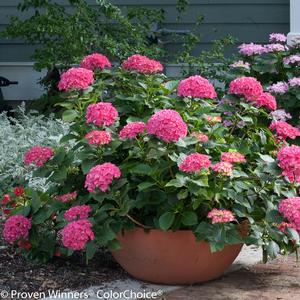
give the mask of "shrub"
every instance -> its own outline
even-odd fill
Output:
[[[15,118],[10,117],[4,112],[0,114],[0,140],[2,141],[0,145],[0,183],[1,181],[0,195],[15,184],[23,183],[24,179],[30,179],[30,186],[38,187],[40,189],[44,189],[45,183],[43,179],[32,178],[31,175],[23,164],[23,157],[26,150],[33,146],[39,145],[55,147],[58,146],[60,138],[68,131],[69,126],[61,121],[55,119],[51,115],[46,118],[36,112],[32,111],[26,114],[24,104],[15,110],[16,116]]]
[[[40,167],[32,165],[34,176],[44,176],[51,185],[45,193],[26,188],[22,197],[10,195],[15,207],[10,213],[24,216],[31,220],[29,236],[25,241],[31,245],[30,249],[21,249],[26,256],[33,259],[48,260],[56,253],[69,255],[78,250],[85,250],[87,259],[91,258],[100,245],[114,250],[120,246],[115,236],[122,230],[128,230],[136,226],[148,229],[175,230],[188,229],[193,231],[197,239],[208,241],[213,252],[223,249],[224,245],[244,242],[264,247],[265,258],[295,251],[299,244],[299,211],[293,211],[292,217],[284,208],[282,216],[278,210],[278,205],[284,198],[300,199],[296,197],[299,184],[299,146],[289,146],[290,140],[288,135],[278,139],[269,128],[271,122],[275,99],[265,95],[260,82],[251,77],[235,80],[230,84],[230,89],[221,100],[215,99],[214,87],[205,79],[198,81],[191,91],[187,90],[183,97],[177,94],[178,81],[170,81],[162,73],[149,72],[143,68],[133,71],[120,68],[94,71],[94,83],[85,90],[80,86],[62,93],[60,106],[64,108],[63,119],[71,123],[69,131],[47,157],[40,150],[33,153],[44,161]],[[202,91],[208,88],[210,92],[208,98],[194,98],[195,89]],[[248,236],[240,236],[238,227],[245,222],[249,225]],[[100,142],[90,143],[90,137],[98,139],[94,131],[101,132]],[[73,141],[73,147],[65,147],[67,141]],[[78,232],[82,232],[82,239],[77,240]],[[193,77],[179,84],[193,81]],[[252,89],[246,89],[250,81]]]
[[[249,44],[242,44],[239,48],[239,55],[234,63],[231,64],[229,70],[222,74],[224,80],[227,84],[236,76],[251,76],[256,78],[261,82],[265,89],[269,91],[272,95],[276,97],[279,107],[285,110],[290,114],[292,118],[291,122],[295,125],[299,125],[300,101],[300,73],[299,69],[300,61],[300,49],[299,44],[295,43],[292,47],[286,44],[286,36],[283,34],[274,34],[270,34],[270,43],[265,45]]]

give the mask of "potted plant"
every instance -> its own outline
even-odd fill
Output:
[[[299,135],[299,130],[287,124],[279,124],[270,113],[276,109],[276,100],[272,95],[265,93],[260,83],[253,77],[240,77],[232,81],[226,94],[218,97],[212,84],[206,79],[197,75],[178,81],[169,81],[161,72],[163,68],[160,63],[140,55],[129,57],[120,67],[113,70],[107,58],[99,53],[84,57],[80,67],[71,69],[62,74],[58,87],[62,92],[62,100],[59,105],[64,108],[63,120],[71,122],[70,133],[62,138],[60,147],[56,149],[39,146],[29,149],[24,158],[24,162],[30,170],[34,164],[36,176],[46,177],[50,187],[45,193],[26,188],[23,194],[13,199],[15,206],[5,224],[3,234],[8,243],[26,243],[26,247],[20,247],[23,254],[32,259],[47,260],[56,255],[67,256],[76,251],[85,250],[87,260],[91,259],[99,246],[109,248],[114,256],[127,271],[136,277],[148,281],[173,284],[203,282],[220,276],[236,257],[244,244],[262,246],[265,260],[280,254],[296,251],[299,243],[299,210],[292,209],[300,204],[300,199],[297,194],[300,178],[300,147],[288,144]],[[70,149],[63,143],[73,140],[73,145]]]

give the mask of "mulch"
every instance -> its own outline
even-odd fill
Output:
[[[110,253],[104,249],[98,251],[93,259],[86,265],[84,256],[78,252],[69,259],[55,258],[50,262],[45,264],[41,264],[26,260],[21,255],[14,255],[14,249],[10,247],[1,239],[2,235],[1,220],[0,221],[0,290],[10,291],[15,290],[19,292],[46,292],[50,290],[71,291],[81,290],[93,285],[96,286],[101,284],[119,279],[129,278],[128,276],[114,260]]]

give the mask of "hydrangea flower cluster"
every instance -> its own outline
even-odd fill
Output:
[[[230,82],[229,89],[229,93],[244,97],[248,100],[252,100],[260,96],[263,92],[263,88],[259,81],[256,78],[252,77],[240,77]]]
[[[110,143],[112,139],[111,136],[111,135],[108,131],[102,130],[93,130],[89,132],[89,133],[85,135],[85,139],[87,140],[90,145],[105,145]]]
[[[289,89],[289,85],[285,82],[282,81],[278,82],[268,87],[267,89],[270,93],[281,94],[285,94]]]
[[[7,219],[4,225],[3,234],[4,239],[9,243],[12,244],[17,241],[21,239],[27,239],[29,235],[29,231],[31,228],[31,221],[27,218],[22,215],[14,215]]]
[[[243,60],[238,60],[240,61],[237,61],[231,64],[230,65],[231,68],[243,68],[249,70],[250,70],[250,63],[242,61]]]
[[[180,82],[177,89],[177,92],[179,96],[187,97],[202,98],[215,99],[217,96],[216,92],[212,84],[206,79],[198,75],[194,75],[196,76],[191,76],[181,81]]]
[[[47,147],[34,146],[25,153],[24,158],[24,164],[26,165],[35,164],[37,167],[41,167],[54,156],[54,152],[51,148]]]
[[[93,167],[89,172],[86,177],[85,184],[85,186],[90,193],[95,191],[96,188],[99,188],[102,192],[106,192],[108,189],[114,178],[120,178],[121,174],[121,172],[119,168],[115,165],[111,163],[103,163],[103,164]]]
[[[283,58],[283,62],[285,65],[294,64],[300,65],[300,56],[298,55],[293,55]]]
[[[271,33],[269,36],[269,42],[271,43],[275,42],[276,44],[276,42],[285,43],[287,40],[287,38],[285,34],[279,33]]]
[[[111,68],[111,64],[107,57],[101,54],[97,53],[93,53],[93,54],[88,55],[85,57],[83,59],[80,63],[80,67],[88,69],[93,71],[97,69],[103,70],[105,67],[110,68]]]
[[[221,161],[232,163],[241,163],[246,162],[245,156],[242,154],[238,152],[226,152],[221,154]]]
[[[292,118],[292,116],[283,109],[278,109],[280,110],[276,110],[270,113],[270,114],[275,121],[285,121]]]
[[[276,131],[276,137],[280,140],[285,140],[288,138],[292,139],[296,139],[299,135],[300,137],[300,132],[298,128],[294,127],[286,122],[284,121],[274,121],[269,125],[270,130],[275,131]]]
[[[260,55],[266,52],[266,50],[264,46],[263,45],[251,43],[247,44],[244,43],[238,47],[239,49],[239,53],[240,53],[245,56]]]
[[[134,71],[145,74],[152,74],[156,73],[161,72],[163,71],[163,67],[161,63],[159,61],[153,60],[145,56],[144,56],[136,54],[131,56],[125,60],[122,64],[122,68],[126,70]]]
[[[138,134],[142,134],[145,132],[146,128],[146,124],[143,122],[130,122],[122,128],[119,134],[119,138],[122,140],[126,139],[126,138],[130,139],[134,139]]]
[[[283,199],[279,204],[278,208],[280,213],[289,221],[291,225],[287,227],[291,227],[295,228],[300,234],[300,197],[290,197],[292,198]]]
[[[191,153],[193,154],[188,155],[179,166],[179,169],[182,171],[189,173],[193,173],[201,171],[203,169],[207,169],[210,167],[211,163],[210,159],[208,155],[196,153]]]
[[[89,205],[76,205],[78,206],[74,206],[69,209],[64,213],[64,217],[67,221],[72,222],[70,221],[75,221],[79,219],[86,219],[89,217],[89,213],[93,210],[92,209]]]
[[[229,162],[225,161],[221,161],[212,166],[213,171],[214,171],[222,175],[223,176],[227,176],[229,177],[233,175],[233,165]]]
[[[58,195],[54,198],[57,200],[61,202],[65,203],[75,200],[77,197],[77,193],[75,190],[74,192],[68,193],[62,195]]]
[[[71,68],[62,74],[58,85],[58,89],[62,91],[62,90],[66,91],[75,90],[82,90],[86,89],[94,82],[93,71],[89,70],[85,68]]]
[[[88,241],[93,240],[94,240],[95,236],[93,231],[91,222],[88,220],[81,219],[81,220],[71,222],[64,227],[61,232],[62,242],[65,247],[75,251],[84,249]]]
[[[236,221],[236,220],[232,212],[228,210],[216,209],[214,208],[208,213],[207,218],[208,218],[212,220],[212,224],[219,223],[224,223]]]
[[[148,121],[146,127],[147,125],[147,132],[152,135],[154,135],[159,138],[166,142],[174,142],[187,135],[187,126],[177,111],[169,109],[165,109],[159,111],[152,116]]]
[[[199,142],[204,143],[202,142],[207,142],[209,139],[207,135],[201,132],[194,132],[190,135],[196,137]]]
[[[294,78],[289,79],[289,84],[291,87],[300,86],[300,77],[296,78],[298,77],[294,77]]]
[[[277,43],[273,43],[275,44],[269,44],[264,46],[265,48],[265,52],[268,53],[275,52],[279,52],[286,51],[287,50],[285,46],[281,44]]]
[[[97,102],[99,103],[91,104],[87,107],[86,120],[87,123],[91,123],[97,126],[109,126],[113,124],[118,116],[118,113],[114,106],[110,103],[106,102]]]
[[[300,147],[295,145],[291,145],[293,146],[288,146],[282,147],[279,151],[277,155],[277,158],[279,162],[279,166],[282,170],[282,174],[288,178],[290,182],[300,182]]]
[[[255,99],[253,99],[253,101],[257,106],[258,107],[265,107],[270,110],[276,110],[277,108],[277,103],[275,97],[269,93],[265,92],[260,95],[260,96]]]

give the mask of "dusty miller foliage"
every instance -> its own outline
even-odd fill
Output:
[[[37,113],[36,111],[25,112],[25,105],[24,103],[15,110],[15,117],[9,117],[6,112],[0,113],[0,187],[0,195],[6,191],[11,185],[21,183],[25,180],[28,180],[30,186],[43,190],[46,184],[44,179],[31,179],[31,173],[26,174],[23,162],[23,155],[29,148],[36,145],[49,146],[58,146],[60,138],[68,132],[69,125],[65,124],[61,120],[55,119],[54,114],[46,117]]]

